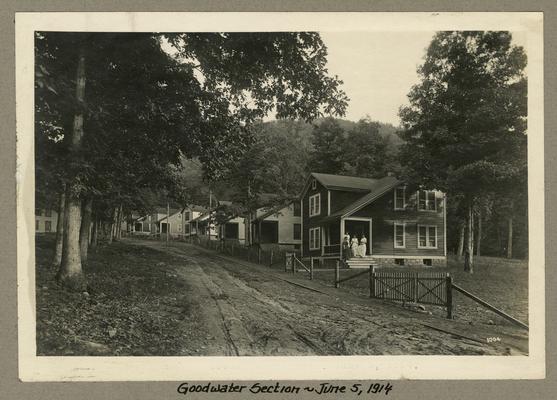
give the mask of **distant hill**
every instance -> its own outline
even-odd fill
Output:
[[[263,124],[268,135],[279,130],[283,130],[296,131],[297,134],[306,139],[308,143],[311,143],[311,136],[314,125],[319,125],[324,119],[317,119],[311,123],[307,123],[302,121],[280,120],[264,122]],[[373,122],[377,122],[379,125],[379,133],[381,136],[389,139],[393,146],[398,147],[404,142],[397,133],[398,128],[391,124],[372,120]],[[344,130],[348,131],[355,127],[358,122],[337,118],[335,119]]]

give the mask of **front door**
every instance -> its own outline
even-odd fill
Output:
[[[345,218],[344,221],[344,234],[350,235],[350,240],[355,237],[361,240],[364,236],[367,242],[366,247],[366,255],[370,255],[372,252],[372,247],[371,243],[372,235],[372,223],[371,219],[357,218]]]

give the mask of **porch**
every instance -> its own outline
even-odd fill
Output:
[[[322,237],[321,244],[321,256],[326,257],[334,257],[343,258],[342,242],[345,234],[349,235],[351,239],[355,237],[359,240],[365,237],[367,242],[365,255],[372,255],[372,218],[363,218],[349,217],[347,218],[342,218],[323,223],[321,227],[321,233]]]

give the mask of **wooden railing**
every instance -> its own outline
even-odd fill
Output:
[[[327,255],[336,255],[340,254],[340,244],[333,244],[331,245],[324,245],[324,254]]]

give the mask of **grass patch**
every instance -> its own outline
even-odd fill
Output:
[[[90,253],[89,260],[84,269],[88,283],[87,293],[70,293],[58,286],[54,278],[56,272],[50,265],[53,252],[53,238],[49,236],[37,237],[36,255],[37,355],[180,355],[183,351],[184,337],[194,333],[199,322],[195,317],[199,304],[187,296],[189,291],[186,283],[174,274],[173,257],[151,249],[120,243],[102,247]]]
[[[528,263],[524,260],[510,260],[502,258],[486,257],[476,257],[473,275],[463,271],[463,262],[449,256],[447,268],[429,267],[417,267],[409,266],[384,268],[389,271],[410,271],[449,272],[453,278],[453,282],[476,295],[489,303],[528,324]],[[509,325],[509,322],[459,293],[453,290],[454,310],[455,319],[476,323]],[[341,287],[362,296],[369,296],[369,287],[368,274],[341,283]],[[334,271],[315,272],[314,277],[331,286],[334,286]],[[445,308],[427,305],[425,306],[436,315],[446,316]],[[341,278],[347,277],[361,270],[341,270]]]

